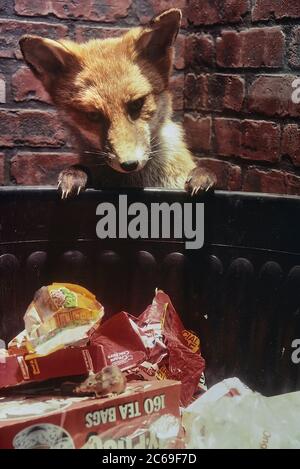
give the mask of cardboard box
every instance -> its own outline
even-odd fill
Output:
[[[52,449],[57,448],[124,449],[149,449],[181,447],[181,429],[179,403],[181,382],[168,380],[162,381],[139,381],[129,383],[126,392],[118,396],[102,398],[62,398],[58,397],[6,398],[0,398],[0,449]]]

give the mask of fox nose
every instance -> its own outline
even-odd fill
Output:
[[[134,160],[131,160],[124,162],[120,164],[120,165],[123,170],[128,172],[136,170],[138,166],[139,162]]]

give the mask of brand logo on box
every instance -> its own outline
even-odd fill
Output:
[[[33,375],[39,375],[40,373],[40,371],[37,360],[35,359],[31,359],[29,362]]]
[[[26,428],[19,432],[15,437],[13,441],[13,447],[16,449],[75,449],[74,443],[72,438],[66,430],[56,425],[52,424],[38,424]]]

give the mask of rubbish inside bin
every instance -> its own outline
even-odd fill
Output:
[[[252,391],[237,378],[227,379],[209,389],[199,397],[195,397],[199,389],[204,390],[200,384],[204,375],[205,362],[200,353],[200,340],[193,332],[185,329],[168,295],[161,291],[156,291],[152,304],[137,318],[125,312],[121,312],[101,323],[104,311],[93,295],[81,287],[68,284],[54,284],[39,290],[25,315],[25,331],[10,343],[8,351],[1,349],[0,354],[0,388],[38,381],[39,386],[28,389],[18,387],[20,402],[16,397],[15,387],[9,389],[8,397],[0,399],[0,418],[2,408],[4,413],[17,409],[18,416],[9,414],[1,427],[5,431],[12,429],[8,442],[9,447],[31,447],[32,442],[39,447],[56,426],[58,441],[44,443],[48,447],[65,447],[67,432],[77,433],[79,439],[73,447],[98,448],[168,448],[172,447],[207,448],[300,448],[300,432],[298,423],[300,418],[300,393],[296,393],[269,398]],[[23,415],[25,395],[32,398],[33,409],[43,407],[46,394],[49,402],[55,398],[71,407],[67,411],[58,407],[55,419]],[[71,336],[76,339],[71,343],[65,340],[54,352],[42,356],[36,353],[41,347],[44,352],[53,338]],[[88,424],[97,431],[87,435],[85,427],[76,432],[79,424],[75,422],[78,415],[90,415]],[[29,430],[32,426],[43,431],[35,435],[37,442],[30,439]],[[66,309],[67,313],[65,323],[57,321],[57,311],[62,314]],[[72,333],[83,324],[86,329],[81,337]],[[68,313],[75,308],[85,310],[85,314],[72,315]],[[55,379],[52,386],[46,380],[59,377],[62,379],[60,386]],[[172,386],[177,392],[175,401],[171,404]],[[67,417],[68,426],[57,424]],[[182,407],[182,428],[179,416],[179,406]],[[118,419],[125,422],[116,428],[115,423]],[[15,418],[20,419],[21,425],[15,426]],[[72,376],[73,382],[62,380]],[[48,386],[43,394],[41,385]],[[106,427],[104,421],[113,424]],[[63,332],[70,331],[69,336]]]
[[[136,318],[124,312],[115,315],[92,332],[90,336],[90,345],[102,345],[108,364],[118,365],[125,373],[129,381],[133,379],[150,380],[174,379],[182,382],[181,395],[181,405],[187,405],[192,399],[194,394],[198,389],[205,367],[205,362],[200,352],[200,340],[195,334],[185,329],[168,295],[161,291],[157,291],[152,302],[140,316]]]
[[[25,315],[25,331],[9,344],[9,355],[0,366],[0,388],[58,377],[83,375],[84,380],[91,372],[98,373],[106,366],[117,366],[125,374],[128,381],[139,380],[154,380],[173,379],[181,382],[181,405],[186,405],[190,403],[195,393],[204,389],[202,385],[205,362],[200,353],[200,340],[194,333],[185,329],[168,296],[163,291],[157,291],[151,305],[137,318],[125,312],[118,313],[102,324],[103,308],[91,293],[79,286],[68,284],[54,284],[40,289]],[[79,310],[79,322],[75,320],[77,316],[69,312]],[[60,336],[64,341],[58,345],[57,340]],[[82,338],[77,334],[84,327]],[[66,321],[61,320],[66,311]],[[61,328],[56,327],[59,321]]]
[[[167,380],[146,382],[132,382],[128,390],[124,393],[110,397],[99,398],[75,397],[55,397],[50,395],[41,397],[0,398],[0,449],[71,449],[75,448],[94,449],[134,449],[183,448],[184,444],[179,407],[180,383]]]
[[[40,290],[25,314],[25,331],[10,343],[8,351],[2,350],[0,366],[0,387],[5,397],[0,400],[5,412],[17,409],[18,417],[8,414],[1,425],[7,447],[64,447],[65,443],[73,447],[98,448],[159,448],[184,447],[183,431],[180,418],[180,407],[189,404],[202,385],[205,362],[200,353],[200,339],[191,331],[186,330],[168,296],[163,291],[156,291],[152,304],[137,318],[123,311],[102,323],[103,308],[90,293],[81,300],[81,287],[68,284],[54,284]],[[69,405],[67,410],[59,408],[53,412],[53,418],[46,415],[28,416],[22,413],[24,398],[32,399],[33,409],[43,406],[44,401],[58,400]],[[79,315],[79,322],[69,313],[72,308],[88,309],[86,315]],[[82,327],[82,318],[86,322],[83,336],[79,338],[76,329]],[[58,435],[54,443],[46,439],[53,429]],[[65,340],[52,349],[53,340],[61,336]],[[65,323],[56,319],[66,310]],[[57,323],[65,326],[58,329]],[[77,435],[75,444],[72,435]],[[66,442],[66,435],[72,439]],[[71,336],[75,341],[69,342]]]
[[[258,393],[252,391],[237,379],[227,379],[211,388],[208,392],[183,410],[183,423],[186,433],[185,439],[187,448],[199,449],[275,449],[300,448],[300,429],[299,425],[300,415],[300,392],[296,392],[272,397],[265,397]]]
[[[8,350],[11,355],[15,354],[20,355],[31,353],[35,353],[41,355],[46,355],[67,345],[83,342],[92,326],[99,325],[104,313],[104,308],[88,290],[78,285],[66,283],[54,283],[51,285],[42,287],[35,293],[33,301],[29,306],[24,316],[25,330],[23,331],[9,343]]]
[[[97,397],[123,393],[126,389],[126,385],[127,381],[125,376],[117,366],[105,366],[100,372],[96,373],[91,372],[86,380],[82,383],[75,387],[74,392],[76,395],[93,394]]]

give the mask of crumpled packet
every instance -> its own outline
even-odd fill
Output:
[[[88,290],[76,284],[64,283],[54,283],[50,285],[41,287],[36,293],[24,316],[25,330],[23,331],[8,344],[8,354],[15,355],[34,353],[42,355],[51,353],[67,345],[84,343],[87,339],[87,333],[94,326],[99,325],[104,313],[104,308]]]
[[[226,380],[214,386],[205,394],[183,411],[183,423],[186,433],[185,437],[187,448],[192,449],[277,449],[300,448],[300,392],[296,392],[272,397],[266,397],[247,388],[236,378]]]
[[[152,380],[171,379],[181,381],[181,405],[186,405],[191,402],[194,394],[196,392],[205,367],[205,361],[200,353],[200,340],[194,333],[185,329],[168,295],[161,291],[157,291],[151,305],[137,318],[123,312],[115,315],[98,328],[91,331],[90,336],[90,344],[95,345],[102,345],[109,365],[116,365],[125,372],[128,380]]]

